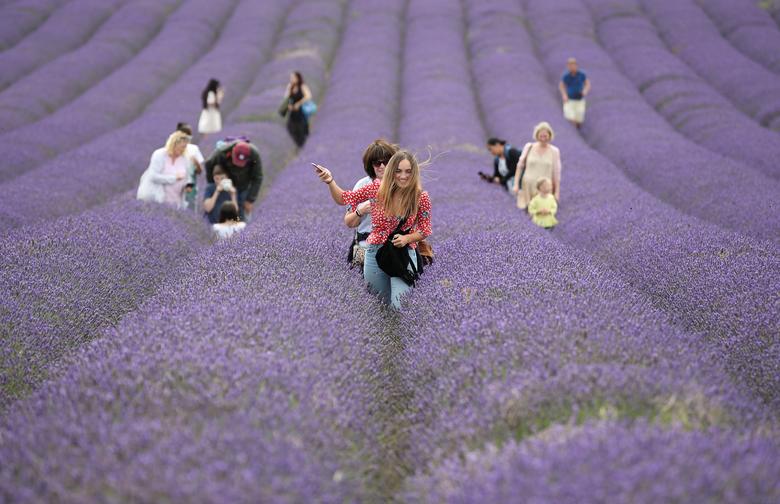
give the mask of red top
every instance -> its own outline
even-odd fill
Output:
[[[355,208],[361,203],[368,200],[372,203],[371,207],[372,231],[367,239],[367,244],[380,245],[385,243],[389,235],[398,227],[401,217],[387,215],[381,205],[377,204],[376,198],[382,180],[377,179],[372,183],[354,191],[343,191],[343,198],[345,203]],[[426,238],[432,233],[431,222],[431,204],[428,193],[423,191],[419,198],[417,214],[408,218],[401,230],[406,231],[414,230],[421,233]],[[408,244],[410,248],[416,249],[417,242]]]

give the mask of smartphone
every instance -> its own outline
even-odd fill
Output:
[[[319,165],[315,163],[311,163],[312,166],[320,173],[324,172],[323,171],[323,170]]]

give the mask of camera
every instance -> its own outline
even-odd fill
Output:
[[[221,187],[223,191],[231,191],[233,187],[233,184],[231,179],[227,178],[221,181]]]

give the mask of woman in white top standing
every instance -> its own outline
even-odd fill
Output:
[[[550,143],[554,136],[552,128],[548,122],[540,122],[534,129],[533,135],[535,142],[526,144],[516,167],[513,191],[517,196],[517,204],[518,208],[525,210],[533,197],[537,194],[537,181],[541,178],[549,178],[552,182],[552,193],[558,203],[560,202],[561,157],[559,149]]]
[[[222,126],[220,107],[224,97],[224,90],[218,80],[211,78],[201,96],[203,108],[198,123],[198,130],[203,140],[209,134],[221,132]]]
[[[136,198],[142,200],[168,204],[179,208],[183,206],[183,194],[187,181],[188,170],[192,161],[185,156],[185,152],[190,141],[191,137],[183,132],[177,131],[170,135],[164,147],[156,150],[152,154],[149,166],[141,178]]]

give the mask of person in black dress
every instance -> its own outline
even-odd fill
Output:
[[[302,147],[306,141],[309,133],[309,129],[308,120],[301,108],[304,103],[313,97],[309,88],[305,83],[301,73],[296,71],[290,74],[290,81],[286,89],[286,95],[288,103],[288,107],[287,130],[298,147]]]

